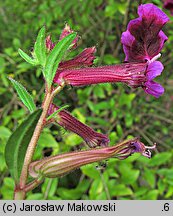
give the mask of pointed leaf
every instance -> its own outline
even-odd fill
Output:
[[[47,117],[47,120],[49,120],[54,117],[61,111],[69,107],[69,105],[63,105],[65,106],[61,107],[58,109],[53,113]]]
[[[34,47],[34,56],[37,60],[40,65],[45,66],[46,60],[46,51],[45,36],[45,27],[43,26],[40,30],[37,37]]]
[[[21,57],[27,62],[33,65],[37,65],[39,63],[37,61],[29,56],[24,52],[20,49],[18,51]]]
[[[48,84],[49,89],[51,85],[53,80],[56,73],[56,71],[61,60],[63,56],[71,44],[74,39],[75,39],[76,35],[76,33],[73,33],[68,35],[61,40],[56,45],[50,53],[47,59],[46,66],[45,65],[44,75],[46,80]]]
[[[19,180],[21,171],[27,148],[33,134],[34,130],[42,112],[42,111],[40,108],[38,111],[37,109],[34,113],[30,114],[28,118],[16,129],[10,137],[6,145],[5,152],[5,157],[6,163],[9,169],[11,174],[15,180],[16,184]]]
[[[32,97],[31,96],[23,86],[18,82],[11,78],[8,79],[12,82],[12,83],[17,92],[19,97],[20,97],[21,100],[24,104],[29,110],[31,112],[35,110],[36,108],[35,104]]]

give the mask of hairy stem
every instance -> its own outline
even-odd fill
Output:
[[[24,189],[25,193],[26,192],[30,191],[37,187],[40,183],[42,183],[44,179],[41,177],[39,178],[38,178],[33,181],[27,185],[26,186]]]
[[[44,126],[45,121],[49,107],[52,101],[54,96],[61,91],[64,86],[65,85],[60,85],[62,86],[58,86],[53,92],[46,92],[45,97],[44,103],[42,109],[43,107],[43,110],[39,120],[35,128],[34,132],[27,149],[24,161],[20,178],[19,186],[20,190],[16,190],[15,193],[14,198],[17,199],[24,199],[27,191],[25,188],[27,182],[28,174],[28,168],[34,154],[37,143],[41,133]]]

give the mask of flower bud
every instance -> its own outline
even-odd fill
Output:
[[[29,172],[32,177],[37,178],[38,176],[42,176],[51,178],[58,177],[65,175],[74,170],[81,167],[81,166],[89,164],[95,162],[99,162],[106,159],[113,157],[119,158],[120,159],[124,159],[136,152],[139,153],[148,158],[152,157],[151,156],[149,149],[153,149],[156,147],[155,145],[151,147],[147,147],[141,142],[140,142],[138,138],[133,138],[135,139],[128,140],[121,143],[117,145],[111,147],[101,148],[84,151],[82,151],[67,153],[55,156],[48,157],[42,160],[36,161],[31,163],[29,168]]]
[[[85,140],[86,144],[90,147],[95,147],[100,146],[104,147],[108,145],[109,141],[107,135],[94,131],[92,128],[81,122],[70,114],[68,111],[64,110],[58,112],[54,120],[57,123],[64,128],[77,134],[82,138]],[[60,108],[58,107],[53,104],[52,103],[49,109],[49,114],[51,114]]]

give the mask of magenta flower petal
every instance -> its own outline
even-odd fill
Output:
[[[135,37],[131,35],[131,33],[127,30],[126,32],[123,32],[121,39],[122,44],[123,42],[123,49],[126,56],[125,61],[128,61],[128,57],[130,54],[130,48],[132,45],[135,39]]]
[[[167,39],[166,35],[161,31],[165,23],[169,21],[169,19],[166,14],[154,5],[152,4],[144,4],[146,5],[141,5],[138,10],[139,18],[130,21],[127,28],[127,31],[122,34],[122,38],[121,39],[125,53],[126,57],[125,59],[126,61],[143,62],[147,60],[151,60],[154,56],[158,55],[161,50],[162,50],[164,43]],[[126,41],[130,41],[129,43]]]
[[[145,92],[148,94],[152,95],[157,98],[158,98],[164,93],[164,89],[160,84],[153,81],[148,81],[145,83],[145,87],[143,87]]]
[[[146,19],[150,18],[150,20],[154,20],[156,23],[162,27],[163,25],[169,21],[169,19],[167,15],[161,10],[153,4],[151,3],[147,3],[149,4],[140,5],[138,9],[138,13],[140,17],[143,17],[141,18],[148,20]]]
[[[168,38],[162,30],[161,29],[158,36],[159,38],[161,50],[163,48],[165,41],[169,40],[168,39]]]
[[[161,62],[159,61],[155,61],[153,62],[148,65],[147,72],[146,76],[148,81],[150,81],[161,74],[164,68]]]

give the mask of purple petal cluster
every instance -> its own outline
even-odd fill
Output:
[[[154,57],[159,54],[163,47],[164,43],[168,38],[167,37],[161,29],[162,29],[165,24],[169,21],[169,19],[166,14],[154,5],[152,4],[145,4],[139,6],[138,11],[139,18],[130,21],[127,27],[127,31],[125,31],[122,35],[121,41],[122,41],[124,51],[126,56],[125,61],[130,62],[135,61],[141,62],[145,62],[146,60],[150,60]]]
[[[147,79],[145,83],[143,83],[143,88],[145,92],[154,96],[157,98],[163,94],[164,88],[159,84],[153,81],[154,78],[161,74],[163,69],[163,65],[159,61],[153,62],[159,54],[162,49],[165,42],[168,38],[161,29],[162,29],[165,24],[169,21],[169,19],[166,14],[154,5],[152,4],[143,4],[145,5],[140,5],[138,9],[138,13],[139,17],[135,19],[130,21],[127,27],[127,29],[122,35],[121,40],[126,57],[125,58],[125,62],[148,62],[148,67],[146,71],[146,79]]]
[[[158,83],[153,81],[154,78],[160,75],[164,67],[163,67],[162,63],[158,61],[153,61],[155,62],[150,63],[148,66],[146,74],[147,81],[144,84],[143,88],[145,92],[152,95],[157,98],[161,96],[164,92],[164,88]]]

